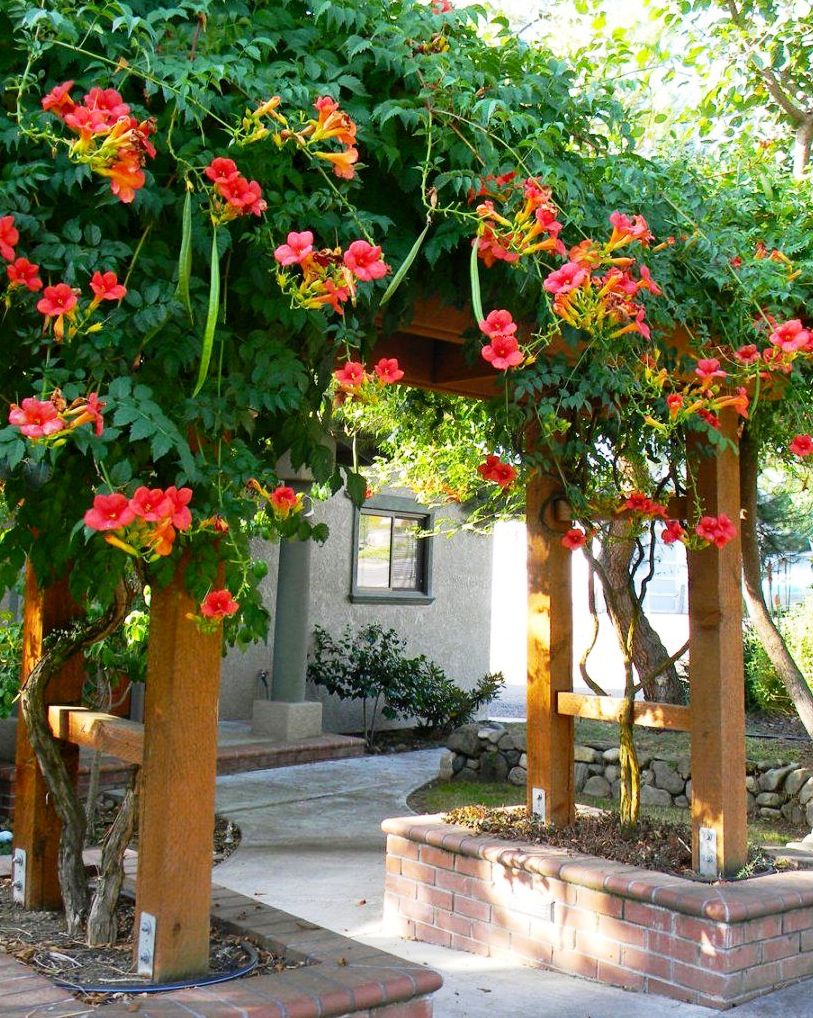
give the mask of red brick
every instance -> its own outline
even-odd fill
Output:
[[[796,931],[777,938],[763,941],[762,946],[762,958],[763,962],[772,962],[798,954],[800,950],[800,934]]]
[[[415,900],[401,898],[399,904],[399,913],[402,915],[422,923],[432,924],[434,917],[434,910],[431,905]]]
[[[596,930],[598,923],[598,916],[593,911],[577,908],[556,902],[553,917],[554,924],[565,928],[590,932]]]
[[[460,855],[455,856],[455,870],[463,875],[470,876],[486,881],[490,881],[492,874],[492,864],[486,860]]]
[[[810,909],[797,909],[790,912],[785,913],[782,918],[782,932],[787,933],[805,930],[813,929],[813,916]]]
[[[450,911],[453,909],[453,897],[452,892],[435,887],[418,884],[417,889],[416,897],[418,901],[427,903],[432,906]]]
[[[466,937],[470,937],[472,932],[472,920],[456,915],[449,911],[445,911],[438,909],[435,913],[435,925],[441,929]]]
[[[533,874],[532,887],[536,892],[556,901],[567,903],[568,899],[569,885],[563,881],[550,877],[545,877]]]
[[[648,933],[646,946],[648,951],[691,964],[699,964],[701,952],[700,945],[695,941],[691,941],[676,937],[670,934],[653,930]]]
[[[642,948],[646,945],[647,931],[640,926],[608,916],[600,915],[598,919],[598,933],[610,939]]]
[[[588,957],[574,950],[555,948],[552,953],[551,966],[565,972],[596,980],[598,969],[598,961],[594,958]]]
[[[783,982],[791,980],[805,978],[813,975],[813,955],[807,953],[784,959],[781,963],[781,974]]]
[[[731,976],[714,971],[709,967],[697,967],[688,965],[675,961],[672,965],[672,979],[675,983],[689,987],[705,994],[722,997],[733,985],[735,980],[740,980],[739,974]]]
[[[455,869],[455,854],[443,850],[432,846],[420,845],[419,858],[422,863],[439,868],[453,870]]]
[[[472,938],[494,949],[499,949],[508,950],[510,947],[510,936],[509,932],[491,923],[481,923],[473,920],[472,925]]]
[[[738,924],[734,929],[740,938],[733,943],[745,943],[758,940],[764,940],[781,935],[782,917],[779,915],[770,915]]]
[[[401,871],[403,876],[433,886],[436,882],[436,876],[438,872],[435,868],[413,860],[403,859],[401,865]]]
[[[478,940],[452,933],[451,948],[483,956],[488,956],[490,952],[488,945],[482,943]]]
[[[677,936],[716,948],[723,948],[735,946],[735,942],[740,943],[733,933],[734,928],[730,925],[683,915],[676,915],[674,931]]]
[[[387,853],[411,860],[417,860],[419,856],[419,845],[413,841],[394,835],[388,835],[387,840]]]
[[[657,994],[681,1001],[692,1003],[696,1003],[699,998],[698,992],[690,988],[681,986],[652,977],[647,977],[646,982],[646,992],[653,994]]]
[[[754,942],[725,950],[716,951],[712,949],[704,954],[708,964],[725,973],[733,973],[748,969],[760,963],[760,944]]]
[[[432,1018],[433,1012],[431,998],[422,998],[424,999],[387,1005],[380,1008],[374,1008],[368,1012],[369,1018]]]
[[[782,966],[793,959],[785,959],[784,961],[765,965],[755,966],[739,974],[740,983],[739,988],[741,992],[746,993],[756,990],[762,990],[779,985],[782,981]]]
[[[435,870],[435,885],[469,897],[475,897],[486,900],[490,889],[490,885],[481,880],[455,872],[444,870]]]
[[[453,904],[453,910],[462,915],[470,918],[486,922],[490,920],[491,916],[491,904],[474,898],[469,898],[463,895],[455,894]]]
[[[600,961],[598,968],[598,978],[600,982],[620,987],[628,990],[639,991],[643,989],[644,983],[644,977],[637,973],[623,968]]]
[[[555,923],[532,919],[530,933],[531,938],[551,945],[558,948],[571,949],[575,948],[576,930],[563,927]]]
[[[800,940],[800,947],[802,952],[813,950],[813,929],[801,931]]]
[[[615,965],[619,964],[621,960],[621,947],[619,943],[608,940],[595,932],[578,931],[576,935],[576,950],[584,954]]]
[[[527,937],[517,934],[511,934],[511,951],[520,957],[537,965],[549,965],[552,957],[553,948],[550,943],[541,941],[531,937]]]
[[[491,910],[492,920],[492,924],[496,925],[513,933],[517,933],[525,936],[529,935],[530,929],[530,917],[521,913],[517,913],[509,908],[504,908],[494,905]]]
[[[571,890],[576,892],[576,900],[572,902],[580,907],[594,912],[621,918],[623,910],[623,899],[618,897],[584,887],[577,887],[571,884]]]
[[[400,857],[387,854],[385,861],[385,869],[386,873],[390,873],[396,875],[401,875],[401,861]]]
[[[653,976],[660,979],[668,979],[672,976],[673,962],[668,958],[633,947],[623,946],[621,953],[621,963],[624,967],[647,976]]]
[[[391,874],[385,875],[385,889],[391,893],[407,899],[415,899],[417,894],[417,885],[415,881]]]
[[[624,900],[623,915],[624,919],[632,923],[641,925],[650,930],[655,930],[665,932],[671,932],[673,928],[674,914],[667,910],[641,902]]]
[[[416,921],[415,926],[415,938],[420,941],[445,947],[451,947],[451,933],[420,921]]]

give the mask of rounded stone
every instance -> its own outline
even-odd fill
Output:
[[[515,766],[508,772],[508,781],[512,784],[518,786],[524,786],[527,781],[527,771],[521,767]]]
[[[654,783],[656,787],[663,789],[674,795],[684,793],[685,785],[685,779],[679,774],[671,763],[664,760],[654,760],[651,766],[652,771],[654,775]]]
[[[615,747],[604,751],[603,756],[604,761],[609,764],[614,764],[619,761],[620,753],[619,748]]]
[[[643,785],[641,788],[640,800],[643,805],[662,806],[668,807],[672,805],[672,797],[669,792],[664,789],[656,787],[653,785]]]
[[[800,790],[798,797],[801,805],[806,806],[813,798],[813,777],[810,777]]]
[[[574,764],[574,786],[577,793],[582,791],[589,776],[588,765],[578,762]]]
[[[574,761],[590,764],[594,763],[602,759],[602,755],[590,747],[578,745],[574,745]]]
[[[592,796],[598,798],[609,798],[611,794],[611,787],[609,782],[601,775],[592,775],[586,782],[582,790],[584,795]]]
[[[784,787],[785,793],[789,796],[796,796],[811,776],[811,771],[806,768],[798,768],[791,772],[785,780]]]

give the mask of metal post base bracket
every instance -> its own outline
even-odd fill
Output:
[[[157,921],[155,916],[143,910],[140,915],[138,929],[138,950],[137,957],[138,961],[137,970],[138,974],[149,978],[153,977],[154,962]]]
[[[13,850],[12,863],[12,878],[13,900],[16,904],[25,905],[26,883],[26,872],[27,866],[26,853],[25,849],[17,848]]]

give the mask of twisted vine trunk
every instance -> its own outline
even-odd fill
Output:
[[[87,942],[90,947],[114,944],[117,936],[117,926],[115,912],[124,877],[123,861],[125,852],[135,830],[138,812],[138,772],[134,770],[117,816],[103,843],[100,871],[87,922]]]
[[[640,811],[640,797],[641,789],[640,768],[634,741],[634,692],[630,694],[629,678],[623,713],[619,720],[620,753],[619,758],[620,780],[620,800],[619,809],[621,825],[626,830],[632,830],[637,824]]]
[[[117,628],[124,619],[140,587],[135,579],[131,577],[117,589],[114,602],[102,617],[91,622],[78,622],[66,629],[55,631],[48,637],[45,652],[31,672],[20,694],[20,708],[32,747],[62,825],[58,859],[58,872],[69,935],[81,936],[83,922],[88,911],[89,895],[83,860],[86,820],[85,811],[63,760],[58,740],[52,735],[48,724],[45,693],[50,682],[70,659]]]
[[[741,524],[741,542],[745,600],[749,616],[759,639],[793,703],[808,734],[813,738],[813,695],[801,671],[791,655],[766,603],[763,590],[757,527],[758,514],[757,501],[757,489],[759,469],[759,444],[745,429],[740,444],[740,474],[742,517]]]
[[[682,704],[686,702],[686,694],[674,664],[668,665],[670,655],[657,632],[637,604],[629,569],[635,545],[627,535],[627,528],[623,521],[613,521],[610,525],[610,540],[603,541],[598,558],[598,572],[604,591],[608,613],[622,646],[633,626],[632,661],[639,676],[644,679],[643,691],[645,699],[649,701]]]

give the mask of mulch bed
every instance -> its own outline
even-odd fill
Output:
[[[137,976],[133,970],[133,943],[134,905],[129,899],[122,898],[117,908],[118,937],[115,945],[101,948],[90,948],[82,942],[68,936],[63,913],[53,912],[27,912],[13,903],[10,879],[1,879],[0,884],[0,950],[12,955],[47,977],[78,985],[116,985],[149,984],[149,980]],[[249,960],[244,938],[231,935],[214,919],[211,926],[210,943],[210,973],[218,973],[238,969]],[[259,962],[252,975],[266,974],[300,966],[300,962],[290,963],[272,954],[253,941],[253,946],[259,957]],[[99,994],[84,993],[77,989],[72,992],[85,1003],[94,1005],[131,1000],[133,994],[122,992]]]
[[[375,755],[399,753],[444,746],[447,736],[434,732],[417,728],[404,728],[378,732],[375,737],[375,744],[372,748],[366,747],[365,752],[369,755]],[[365,733],[352,733],[363,739]]]
[[[445,822],[470,828],[477,834],[489,834],[507,840],[550,845],[639,867],[698,879],[692,870],[691,829],[689,824],[642,817],[634,833],[622,830],[618,813],[592,810],[578,814],[574,824],[561,828],[552,828],[528,813],[527,807],[495,808],[474,805],[458,808],[445,815]],[[749,861],[738,879],[776,871],[778,862],[765,855],[758,846],[749,846]]]

